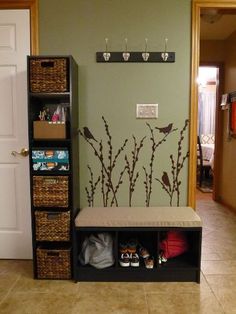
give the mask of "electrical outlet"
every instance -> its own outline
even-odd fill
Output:
[[[136,118],[150,119],[154,119],[158,118],[158,104],[137,104],[136,107]]]

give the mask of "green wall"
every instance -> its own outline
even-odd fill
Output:
[[[161,145],[157,152],[154,167],[154,177],[161,177],[164,170],[171,171],[169,154],[177,154],[177,143],[179,139],[179,131],[183,127],[185,119],[189,117],[190,55],[191,0],[151,0],[145,1],[125,0],[40,0],[40,54],[71,54],[79,64],[79,114],[80,128],[87,126],[98,140],[103,139],[103,145],[107,147],[107,141],[102,116],[107,120],[112,137],[114,154],[122,144],[125,138],[129,140],[126,150],[121,155],[113,175],[113,180],[117,181],[124,164],[124,158],[125,152],[131,159],[132,139],[133,134],[139,141],[143,136],[147,136],[137,166],[139,176],[134,193],[132,206],[145,206],[144,172],[142,166],[149,167],[151,150],[150,135],[146,122],[153,127],[157,126],[161,127],[173,122],[178,131],[170,134],[167,141]],[[103,64],[95,62],[95,52],[105,50],[105,37],[109,38],[109,50],[114,51],[122,51],[124,47],[124,38],[128,38],[128,49],[132,51],[139,51],[144,50],[145,38],[148,38],[148,50],[153,51],[161,51],[164,47],[164,39],[168,37],[168,51],[176,51],[176,62],[172,64],[155,63],[151,64],[137,63],[129,64],[119,63]],[[85,188],[89,183],[88,163],[93,170],[95,179],[100,175],[100,165],[91,149],[84,139],[80,137],[80,174],[81,206],[87,206]],[[159,103],[159,117],[155,120],[136,119],[136,103]],[[169,198],[158,182],[153,180],[153,191],[150,206],[169,204]],[[187,186],[188,164],[186,163],[181,174],[181,188],[180,205],[187,205]],[[128,178],[125,174],[117,196],[120,207],[128,204]],[[94,205],[102,205],[100,187],[98,187]],[[183,145],[183,154],[188,150],[188,130]],[[160,139],[160,134],[155,130],[156,136]]]

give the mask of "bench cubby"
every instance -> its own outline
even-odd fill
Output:
[[[200,283],[202,227],[200,219],[193,209],[188,207],[177,207],[128,208],[121,207],[113,208],[83,208],[75,219],[74,236],[74,277],[75,281],[117,281],[121,282],[130,281],[148,281],[152,282],[157,281],[174,282],[172,281],[185,282],[191,281]],[[111,234],[113,238],[113,251],[115,262],[113,266],[102,269],[97,269],[89,265],[84,266],[79,263],[78,256],[81,250],[82,244],[86,236],[106,231]],[[148,249],[150,253],[154,258],[154,265],[153,269],[147,269],[140,257],[140,267],[121,267],[119,263],[119,244],[130,239],[137,239],[139,243]],[[184,254],[170,259],[165,263],[159,264],[158,259],[160,248],[160,243],[165,233],[172,230],[185,232],[188,244],[188,250]],[[91,216],[96,215],[97,219]]]

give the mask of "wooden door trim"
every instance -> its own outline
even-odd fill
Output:
[[[189,169],[188,192],[188,205],[194,208],[196,207],[196,173],[197,151],[196,152],[197,144],[197,125],[198,103],[198,93],[197,80],[199,64],[200,54],[200,12],[201,8],[227,8],[231,9],[236,8],[236,2],[227,0],[192,0],[192,55],[191,72],[191,76],[190,111],[190,136],[189,153],[190,151],[189,160]]]
[[[1,0],[0,3],[0,9],[29,9],[30,13],[30,23],[31,43],[31,54],[33,55],[37,55],[39,50],[38,31],[38,0],[10,0]]]

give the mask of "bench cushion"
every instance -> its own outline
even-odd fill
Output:
[[[75,226],[78,227],[201,227],[202,225],[200,218],[192,208],[188,207],[85,207],[80,211],[75,220]]]

